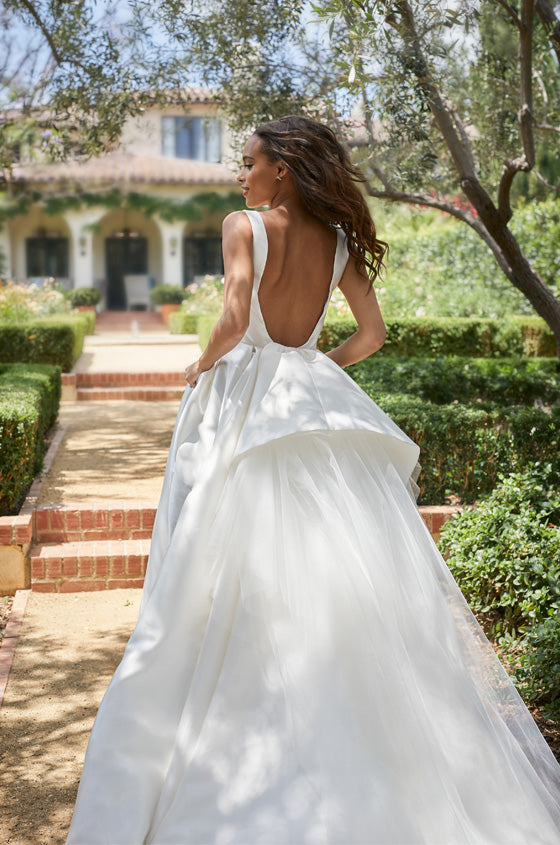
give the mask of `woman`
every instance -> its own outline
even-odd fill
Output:
[[[560,770],[468,608],[424,526],[410,493],[419,450],[340,369],[378,350],[384,339],[383,323],[368,275],[378,271],[384,252],[355,181],[360,177],[330,129],[304,118],[290,117],[259,127],[246,144],[239,179],[249,209],[269,205],[268,212],[236,212],[224,220],[225,299],[223,313],[200,359],[185,370],[188,384],[173,436],[138,623],[103,701],[90,740],[68,843],[142,843],[270,845],[460,843],[560,843]],[[356,334],[325,357],[315,349],[332,289],[339,284],[359,324]]]

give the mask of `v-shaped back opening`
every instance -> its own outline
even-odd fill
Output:
[[[306,347],[313,339],[324,318],[336,280],[338,261],[341,239],[337,231],[336,244],[332,264],[331,276],[325,298],[319,315],[307,337],[302,343],[287,343],[275,339],[270,333],[260,299],[260,291],[262,279],[266,269],[269,256],[269,243],[267,229],[261,214],[253,211],[250,216],[254,215],[254,219],[258,219],[257,228],[253,227],[255,265],[255,275],[254,290],[262,325],[270,341],[285,346],[296,348]]]

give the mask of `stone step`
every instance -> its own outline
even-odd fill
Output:
[[[78,372],[63,375],[63,380],[71,376],[75,378],[76,387],[116,387],[149,386],[161,387],[172,385],[185,387],[185,378],[183,370],[174,372]]]
[[[148,559],[150,543],[149,539],[131,539],[38,544],[34,545],[30,551],[31,589],[36,592],[61,593],[142,587]]]
[[[148,540],[151,536],[156,510],[155,503],[130,501],[98,502],[97,503],[39,506],[35,514],[35,541],[40,544],[48,544],[70,542],[120,540]]]
[[[86,400],[119,400],[174,401],[182,397],[186,384],[183,372],[106,372],[62,373],[62,397],[64,401]]]
[[[78,388],[76,392],[76,399],[79,401],[112,401],[116,400],[143,401],[178,401],[182,398],[185,387],[173,386],[156,387],[154,386],[146,386],[142,387],[126,387],[104,388],[98,387],[82,388]]]

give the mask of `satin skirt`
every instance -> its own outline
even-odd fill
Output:
[[[222,468],[208,467],[199,496],[181,477],[178,444],[173,455],[154,537],[155,564],[147,585],[138,623],[103,701],[91,736],[68,844],[257,845],[360,845],[528,845],[560,843],[560,769],[456,586],[381,438],[369,431],[317,431],[283,436],[237,455]]]

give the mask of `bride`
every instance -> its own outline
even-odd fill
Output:
[[[347,154],[328,127],[301,117],[289,117],[258,127],[245,146],[239,179],[249,210],[228,215],[223,225],[225,280],[224,310],[200,359],[186,370],[187,387],[174,431],[137,626],[103,700],[90,739],[68,842],[72,845],[171,845],[303,845],[307,843],[382,845],[527,845],[560,843],[560,769],[452,579],[415,506],[412,480],[419,449],[340,369],[375,352],[384,342],[384,327],[370,279],[378,272],[384,254]],[[359,324],[355,335],[325,356],[315,348],[332,291],[338,284]]]

